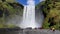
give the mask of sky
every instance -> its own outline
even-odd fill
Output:
[[[18,0],[16,1],[23,5],[27,5],[27,0]],[[34,0],[35,2],[35,4],[37,4],[42,1],[44,0]]]

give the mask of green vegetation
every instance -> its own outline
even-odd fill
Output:
[[[45,18],[44,19],[42,27],[46,29],[48,29],[54,27],[56,29],[60,29],[60,0],[47,0],[42,2],[40,2],[37,6],[36,4],[36,9],[38,9],[38,10],[43,12]],[[18,15],[22,16],[23,12],[23,6],[17,2],[14,1],[16,0],[0,0],[0,28],[12,28],[16,26],[13,24],[11,24],[7,25],[7,22],[6,22],[8,18],[12,18],[13,16]]]
[[[54,27],[56,29],[60,29],[60,0],[47,0],[45,1],[44,1],[37,5],[36,8],[41,9],[41,10],[43,13],[45,17],[44,22],[42,27],[46,29]],[[39,7],[41,8],[38,8]]]
[[[11,18],[16,15],[20,15],[21,16],[23,12],[23,6],[17,2],[16,2],[13,0],[0,0],[0,28],[11,27],[15,26],[13,25],[15,24],[10,25],[12,24],[8,25],[5,24],[8,22],[6,22],[8,18]]]

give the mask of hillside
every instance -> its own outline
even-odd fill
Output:
[[[36,6],[36,9],[40,9],[43,13],[45,17],[44,22],[42,27],[46,29],[51,28],[60,29],[60,0],[48,0],[44,1],[40,3]],[[39,7],[41,8],[38,8]]]
[[[9,1],[6,0],[0,0],[0,28],[5,27],[5,26],[8,26],[6,25],[7,22],[6,22],[8,18],[11,18],[14,17],[15,15],[19,15],[22,16],[22,12],[23,12],[23,6],[17,2],[15,2],[14,0],[9,0]],[[11,1],[13,1],[11,2]],[[10,2],[9,1],[10,1]]]

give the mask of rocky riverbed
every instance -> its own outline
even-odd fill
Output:
[[[11,29],[8,28],[4,29],[6,28],[2,29],[4,28],[0,29],[0,34],[60,34],[60,31],[58,30],[55,31],[43,29],[17,29],[19,28]]]

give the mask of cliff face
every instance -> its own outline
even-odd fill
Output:
[[[36,6],[36,9],[40,9],[40,11],[42,11],[45,17],[43,25],[43,28],[52,28],[53,27],[57,29],[60,29],[60,0],[48,0],[44,1],[40,3]]]
[[[8,18],[12,18],[14,15],[18,15],[22,16],[23,10],[23,5],[19,4],[19,3],[14,1],[15,0],[9,0],[9,1],[5,0],[0,0],[0,24],[5,24]],[[3,25],[0,26],[3,27]],[[11,1],[13,2],[8,2]]]

